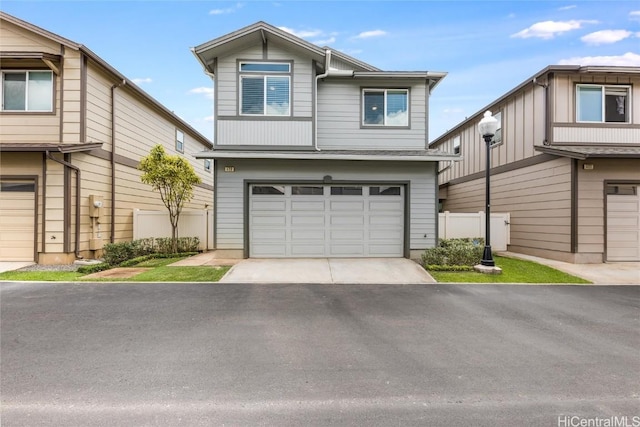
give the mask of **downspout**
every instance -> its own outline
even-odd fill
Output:
[[[549,77],[547,74],[547,82],[543,84],[544,83],[539,83],[535,77],[533,78],[532,82],[536,85],[544,88],[544,128],[544,134],[543,145],[550,145],[549,137],[550,129],[550,111],[549,99],[550,101],[549,92]]]
[[[314,111],[314,147],[316,151],[322,151],[318,146],[318,88],[319,80],[326,77],[330,76],[353,77],[355,71],[351,70],[335,70],[331,71],[330,68],[332,53],[331,49],[325,49],[325,68],[324,73],[316,76],[315,79],[315,88]]]
[[[82,258],[79,253],[79,247],[80,225],[81,220],[80,215],[81,189],[81,172],[79,168],[68,162],[61,160],[57,159],[53,157],[49,150],[46,150],[46,157],[51,160],[64,166],[75,171],[76,173],[76,205],[75,214],[76,218],[75,227],[75,238],[74,253],[77,259],[81,259]]]
[[[116,119],[115,102],[115,90],[120,87],[126,85],[126,80],[123,79],[121,83],[112,85],[111,88],[111,125],[112,129],[111,138],[111,155],[110,159],[111,163],[111,206],[110,243],[115,243],[115,208],[116,194],[115,190],[116,180],[116,163],[115,159],[116,143],[116,128],[115,123]]]

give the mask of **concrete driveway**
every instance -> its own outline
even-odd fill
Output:
[[[418,264],[408,259],[400,258],[390,258],[312,259],[246,259],[234,265],[231,269],[219,282],[224,283],[282,283],[321,284],[418,284],[435,283],[434,279]]]
[[[113,283],[76,284],[0,283],[1,416],[3,426],[209,426],[213,425],[344,426],[472,426],[559,425],[559,417],[602,418],[638,416],[640,389],[640,287],[561,286],[371,285],[309,285]]]

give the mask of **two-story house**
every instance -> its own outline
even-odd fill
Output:
[[[197,158],[212,159],[214,163],[214,220],[216,249],[230,256],[243,257],[416,257],[426,248],[433,247],[437,241],[437,167],[439,161],[452,160],[455,156],[428,148],[428,103],[431,92],[446,74],[441,72],[384,71],[339,52],[317,46],[262,21],[192,48],[204,71],[214,79],[214,150],[197,154]]]
[[[640,261],[640,113],[640,67],[550,66],[541,71],[431,143],[431,148],[450,149],[462,155],[463,160],[457,163],[441,164],[439,173],[440,195],[443,210],[454,212],[476,212],[484,209],[485,146],[477,131],[477,125],[486,109],[491,110],[500,123],[491,151],[491,207],[493,212],[511,212],[511,251],[576,263],[599,263],[609,261]]]
[[[40,263],[70,263],[79,258],[99,257],[104,243],[132,240],[133,208],[153,210],[166,210],[159,197],[149,186],[140,182],[139,162],[155,144],[162,144],[170,154],[182,153],[192,164],[203,181],[186,209],[202,209],[211,202],[213,184],[211,160],[196,160],[191,154],[212,147],[211,142],[87,48],[0,11],[0,96],[2,103],[0,109],[0,261],[36,261]]]

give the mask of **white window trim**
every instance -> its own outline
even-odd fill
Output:
[[[491,148],[496,147],[502,144],[504,140],[503,127],[503,116],[502,111],[498,111],[494,116],[496,119],[499,115],[499,120],[498,127],[496,130],[496,134],[493,138],[491,142]],[[498,136],[498,130],[499,132],[499,137],[500,138],[496,139],[496,136]]]
[[[204,170],[207,172],[211,172],[212,167],[212,163],[210,159],[204,159]]]
[[[461,154],[461,145],[462,147],[461,140],[461,135],[458,134],[452,138],[452,150],[454,154]],[[456,152],[456,147],[459,150],[457,151]],[[457,140],[457,145],[456,143]]]
[[[257,76],[253,74],[245,76],[241,74],[240,77],[239,97],[240,101],[240,110],[239,112],[241,116],[254,117],[291,117],[291,76],[284,74],[263,74],[259,71]],[[286,78],[289,82],[289,90],[287,102],[288,103],[287,114],[267,114],[267,90],[269,90],[266,79],[270,77]],[[242,112],[242,80],[246,77],[253,79],[260,77],[264,78],[264,87],[262,97],[262,114],[251,114]],[[256,73],[254,70],[247,73]]]
[[[176,129],[175,138],[175,150],[181,153],[184,153],[184,132],[179,129]]]
[[[369,128],[408,128],[410,125],[410,92],[408,88],[363,88],[361,92],[361,104],[362,108],[361,121],[361,126]],[[395,92],[403,91],[406,93],[407,101],[407,124],[399,125],[390,125],[386,124],[387,120],[387,108],[388,104],[387,99],[387,91],[397,91]],[[384,95],[384,101],[383,124],[371,124],[365,123],[365,118],[366,114],[365,107],[365,92],[382,92]]]
[[[575,107],[575,115],[576,123],[595,124],[628,124],[632,123],[632,94],[631,85],[607,84],[581,84],[576,84]],[[602,103],[602,109],[601,113],[602,117],[602,121],[587,121],[579,120],[580,115],[579,88],[582,87],[592,87],[601,89]],[[606,105],[605,100],[606,92],[606,88],[611,88],[626,89],[627,93],[627,98],[628,110],[626,113],[626,121],[622,122],[606,122]]]
[[[19,113],[49,113],[54,111],[55,105],[54,92],[55,94],[55,80],[53,72],[51,70],[43,69],[27,69],[17,70],[10,69],[12,70],[4,70],[1,72],[0,91],[0,100],[1,104],[0,111],[4,112]],[[50,93],[51,108],[44,110],[28,109],[29,87],[28,82],[29,80],[28,75],[32,72],[38,72],[49,73],[51,76],[51,95]],[[25,110],[9,110],[4,108],[4,76],[7,74],[20,74],[25,73],[26,82],[27,82],[25,89]]]

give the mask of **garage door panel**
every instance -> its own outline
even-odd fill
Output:
[[[25,180],[26,181],[3,180],[0,185],[0,261],[34,261],[35,245],[35,185],[33,181]]]
[[[362,194],[331,194],[329,186],[314,190],[316,194],[301,194],[289,185],[284,185],[284,194],[272,195],[263,194],[255,195],[251,194],[250,213],[250,257],[363,257],[368,256],[399,257],[404,255],[404,196],[375,195],[370,197],[367,186],[362,186]],[[279,229],[281,233],[268,232],[270,228]],[[253,232],[258,228],[260,233]]]
[[[640,194],[609,194],[607,197],[607,261],[640,261]],[[609,185],[606,189],[616,191],[620,188],[625,186],[628,191],[637,187],[617,184],[615,185]]]

